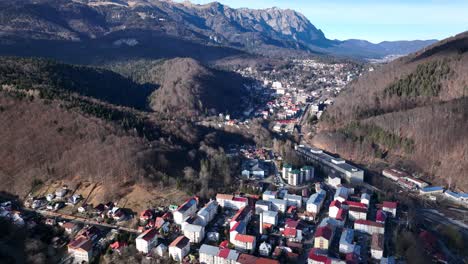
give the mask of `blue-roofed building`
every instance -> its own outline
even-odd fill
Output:
[[[444,192],[444,188],[439,186],[429,186],[431,187],[427,187],[420,189],[420,194],[422,195],[435,194],[439,194]]]
[[[306,210],[311,213],[316,214],[319,212],[322,207],[326,196],[326,192],[324,190],[320,190],[320,191],[310,196],[309,200],[307,202]]]

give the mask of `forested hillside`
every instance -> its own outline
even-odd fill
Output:
[[[164,186],[206,196],[219,189],[228,188],[233,176],[237,171],[235,160],[228,162],[223,148],[232,143],[249,142],[244,136],[199,126],[182,118],[167,118],[145,107],[147,88],[155,84],[141,85],[117,74],[104,70],[33,59],[3,58],[0,68],[0,122],[7,125],[0,133],[0,172],[1,190],[24,196],[34,187],[44,182],[62,179],[75,182],[86,181],[105,184],[105,192],[109,197],[123,195],[128,186],[136,184],[150,186]]]
[[[422,173],[430,180],[442,184],[450,183],[464,190],[468,190],[468,179],[464,170],[468,165],[468,91],[468,33],[465,32],[453,38],[445,40],[426,49],[391,63],[374,72],[368,73],[351,84],[349,88],[338,97],[334,105],[328,109],[319,126],[319,133],[310,142],[341,154],[358,162],[382,162],[390,164],[397,164]]]

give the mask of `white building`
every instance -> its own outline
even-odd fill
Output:
[[[183,236],[180,236],[174,240],[169,246],[169,254],[172,258],[172,259],[176,261],[181,262],[185,256],[189,253],[190,249],[190,241],[187,237]]]
[[[284,178],[287,182],[289,178],[289,174],[292,170],[292,166],[288,164],[284,164],[282,170],[282,174],[283,180]]]
[[[284,213],[286,211],[287,207],[287,202],[285,200],[277,199],[272,199],[268,200],[272,203],[272,211],[279,211]]]
[[[187,218],[195,214],[197,210],[197,201],[195,198],[191,198],[184,203],[175,211],[173,213],[174,222],[177,224],[181,225]]]
[[[373,235],[372,233],[371,248],[371,254],[372,258],[378,260],[382,259],[383,255],[384,247],[384,236],[381,234],[374,233]]]
[[[334,218],[336,218],[340,209],[342,208],[342,205],[340,201],[339,200],[335,200],[333,201],[332,201],[329,207],[329,217]]]
[[[248,199],[244,197],[234,197],[233,195],[225,194],[217,194],[216,199],[216,200],[221,207],[230,209],[234,210],[238,210],[248,205]]]
[[[301,208],[302,206],[302,196],[298,195],[290,194],[286,194],[283,199],[287,202],[287,206],[296,206],[297,208]]]
[[[390,216],[395,217],[397,213],[397,203],[395,202],[386,202],[386,200],[383,204],[382,210],[388,214],[386,215],[392,215]]]
[[[372,235],[373,233],[384,234],[385,230],[385,228],[384,224],[368,220],[356,220],[354,223],[354,229],[357,231],[359,231]]]
[[[353,183],[359,183],[364,181],[364,171],[348,163],[343,159],[334,157],[326,153],[319,149],[302,145],[299,145],[295,147],[298,152],[306,156],[307,160],[319,163],[325,171],[329,174],[335,175],[344,178]]]
[[[262,213],[263,219],[263,224],[270,224],[276,226],[278,223],[278,213],[273,211],[266,211]]]
[[[256,202],[255,207],[255,213],[258,214],[263,213],[261,212],[269,211],[271,208],[271,202],[262,200],[260,200]]]
[[[348,213],[350,220],[354,221],[360,219],[360,220],[364,220],[367,219],[367,209],[354,207],[350,207]]]
[[[319,213],[322,207],[326,197],[326,193],[324,190],[320,190],[320,191],[310,196],[310,197],[307,202],[306,209],[306,211],[310,213],[317,214]]]
[[[303,181],[301,176],[302,176],[300,171],[298,170],[293,170],[288,173],[288,184],[294,186],[300,185]]]
[[[368,207],[370,203],[370,195],[366,193],[362,193],[360,201],[362,202],[360,203],[366,204]]]
[[[308,182],[313,180],[315,175],[315,171],[313,167],[311,166],[305,166],[300,170],[301,172],[302,178],[304,182]]]
[[[444,188],[442,187],[436,186],[432,186],[430,187],[423,188],[419,190],[421,195],[423,195],[440,194],[444,192]]]
[[[337,188],[342,184],[341,179],[341,178],[336,176],[330,175],[329,175],[327,179],[327,183],[336,189]]]
[[[184,231],[183,229],[184,236],[188,238],[189,239],[191,243],[195,243],[196,244],[200,243],[203,239],[205,235],[205,228],[202,226],[200,225],[188,224],[184,226]]]
[[[157,231],[156,229],[149,229],[144,232],[138,236],[135,240],[136,244],[136,249],[140,252],[147,254],[156,246],[158,242]]]
[[[204,226],[205,226],[210,222],[213,220],[217,213],[218,207],[218,203],[215,201],[211,201],[197,213],[198,217],[201,219],[203,227]]]
[[[217,247],[204,244],[200,248],[199,252],[200,256],[200,263],[205,264],[236,264],[239,256],[239,253],[235,250],[230,249],[226,248],[222,249]]]
[[[276,199],[277,197],[277,192],[275,191],[270,191],[268,190],[263,193],[262,198],[264,201],[268,201],[272,199]]]
[[[81,236],[77,238],[76,238],[68,244],[67,249],[68,247],[68,252],[74,259],[74,263],[80,263],[85,262],[89,263],[93,255],[93,242],[85,237]]]
[[[255,236],[243,234],[236,234],[234,238],[231,242],[234,246],[236,250],[243,252],[247,252],[252,253],[255,251],[256,247],[256,240]]]

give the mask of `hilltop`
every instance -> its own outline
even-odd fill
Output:
[[[468,137],[464,131],[468,131],[468,80],[466,75],[468,62],[468,33],[466,32],[440,42],[413,54],[399,59],[373,72],[369,72],[349,85],[348,89],[337,97],[334,105],[328,109],[319,126],[319,133],[310,141],[317,145],[338,153],[357,162],[389,163],[420,172],[434,182],[445,185],[450,184],[464,190],[468,189],[468,184],[464,170],[468,165],[466,158],[468,151]]]

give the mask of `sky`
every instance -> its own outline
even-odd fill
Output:
[[[222,3],[235,8],[245,7],[259,9],[274,7],[293,9],[302,13],[318,28],[324,32],[327,38],[343,40],[350,39],[364,39],[375,43],[385,41],[427,39],[443,39],[468,30],[468,0],[217,0]],[[201,4],[209,3],[215,0],[190,0],[194,3]]]

